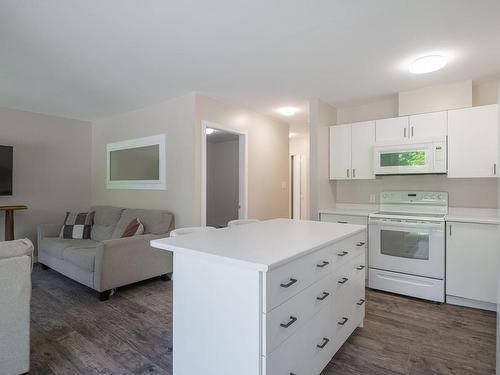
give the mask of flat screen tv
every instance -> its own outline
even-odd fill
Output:
[[[12,195],[13,175],[13,146],[4,146],[0,145],[0,195]]]

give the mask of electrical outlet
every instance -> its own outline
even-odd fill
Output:
[[[370,194],[369,199],[370,203],[376,203],[376,195],[374,194]]]

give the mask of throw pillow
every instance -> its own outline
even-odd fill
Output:
[[[144,226],[138,218],[135,218],[128,224],[123,233],[121,237],[122,238],[135,236],[144,234]]]
[[[77,213],[67,212],[62,229],[61,228],[60,238],[69,239],[91,239],[91,232],[95,212],[86,213]]]

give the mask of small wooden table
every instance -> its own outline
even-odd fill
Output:
[[[10,206],[0,206],[0,211],[5,211],[5,241],[9,241],[14,240],[14,211],[19,210],[26,210],[28,206],[22,205],[14,205]]]

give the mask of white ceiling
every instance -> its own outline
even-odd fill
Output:
[[[500,0],[281,0],[185,0],[179,1],[157,0],[0,0],[0,106],[10,107],[77,118],[91,119],[142,107],[192,91],[197,91],[244,104],[264,113],[271,113],[276,106],[297,105],[305,109],[308,98],[318,97],[334,105],[349,104],[376,99],[404,90],[440,83],[494,76],[500,74]],[[442,52],[453,58],[444,70],[424,76],[409,75],[406,64],[415,57],[429,52]]]

